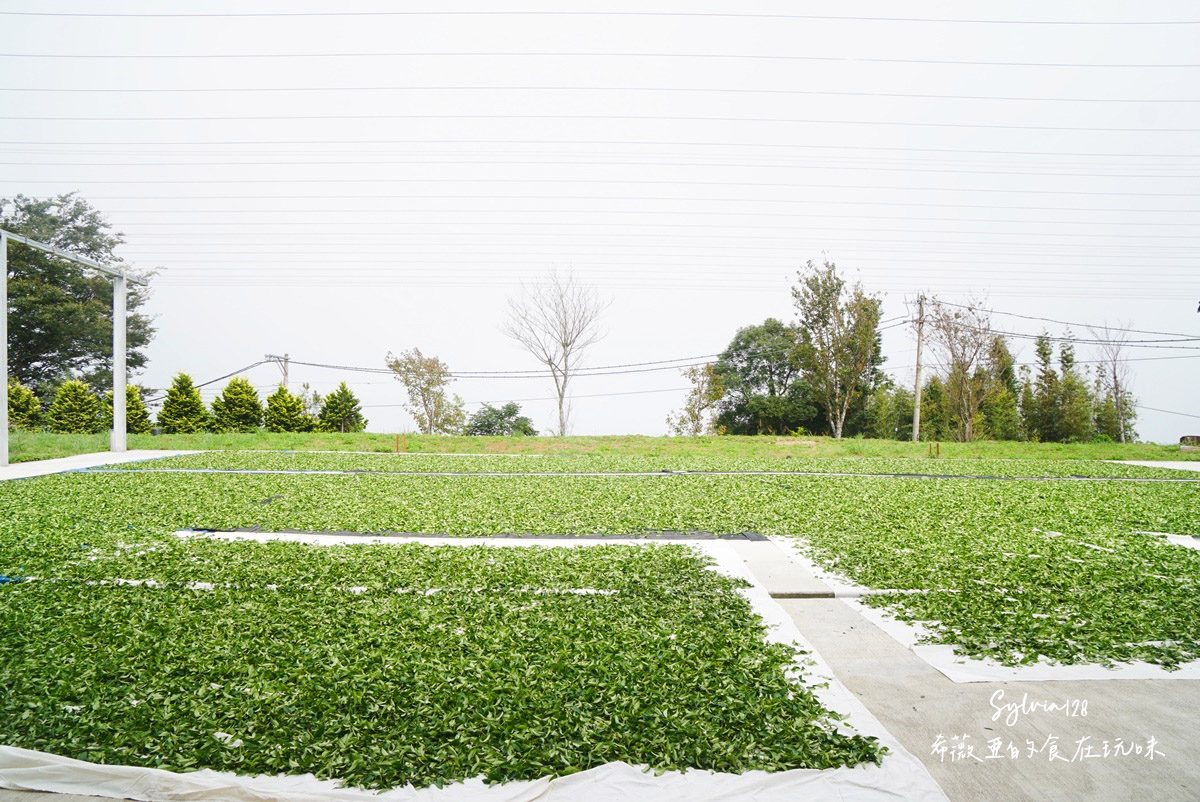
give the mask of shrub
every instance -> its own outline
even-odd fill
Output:
[[[265,424],[268,432],[308,432],[313,430],[315,420],[305,413],[305,403],[301,397],[292,394],[281,384],[276,391],[266,398]]]
[[[100,405],[98,400],[86,383],[76,380],[69,380],[60,385],[46,415],[46,424],[51,432],[76,434],[94,433],[100,430],[101,423],[99,415]]]
[[[8,384],[8,399],[9,425],[10,430],[34,430],[40,427],[41,405],[33,391],[15,379],[10,378]]]
[[[358,400],[343,381],[337,389],[333,391],[325,397],[321,410],[319,419],[322,430],[333,432],[356,432],[364,430],[368,422],[363,416]]]
[[[148,411],[141,397],[141,388],[134,385],[127,385],[126,392],[126,432],[134,434],[148,434],[151,428],[151,423]],[[103,412],[103,428],[111,430],[113,425],[113,394],[111,390],[105,394]]]
[[[510,402],[499,408],[486,404],[472,416],[465,430],[465,434],[476,436],[536,436],[537,432],[529,418],[520,414],[520,406],[514,402]]]
[[[263,408],[256,390],[246,378],[235,377],[226,386],[220,395],[212,403],[213,426],[215,430],[225,432],[251,432],[256,430],[263,424]]]
[[[166,433],[193,433],[203,431],[209,427],[209,417],[199,393],[189,375],[180,372],[173,380],[162,408],[159,413],[158,423]]]

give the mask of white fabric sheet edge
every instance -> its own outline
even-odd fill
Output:
[[[653,774],[620,761],[568,776],[488,785],[478,778],[436,789],[400,788],[381,793],[337,786],[337,781],[319,780],[311,775],[245,776],[209,770],[181,773],[135,767],[102,765],[32,750],[0,745],[0,788],[82,794],[160,802],[203,799],[224,802],[300,802],[376,800],[380,802],[542,802],[564,800],[589,802],[682,800],[701,802],[750,797],[759,802],[792,802],[798,798],[837,799],[847,802],[902,800],[940,802],[947,799],[924,765],[901,745],[842,683],[797,629],[793,621],[756,580],[730,543],[719,541],[668,541],[633,539],[556,540],[472,538],[373,537],[287,533],[178,533],[182,537],[217,537],[258,541],[281,540],[327,545],[412,542],[426,545],[580,547],[605,544],[689,546],[709,555],[722,573],[747,580],[752,586],[741,591],[765,623],[767,642],[794,644],[808,652],[801,667],[809,684],[826,683],[812,689],[824,705],[844,716],[847,725],[859,734],[876,736],[890,750],[880,766],[776,772],[753,771],[738,775],[699,770]]]
[[[853,583],[822,568],[804,553],[799,544],[803,538],[792,536],[778,536],[769,538],[796,562],[811,571],[834,590],[835,596],[898,642],[912,651],[925,662],[956,683],[989,682],[1028,682],[1096,680],[1193,680],[1200,679],[1200,661],[1189,662],[1173,672],[1145,662],[1119,664],[1109,668],[1099,665],[1056,665],[1043,662],[1034,665],[1011,667],[989,660],[972,659],[956,655],[952,645],[918,643],[927,630],[919,624],[901,621],[886,611],[863,604],[859,597],[871,593],[870,589]]]

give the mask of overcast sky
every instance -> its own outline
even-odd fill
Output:
[[[572,271],[612,300],[590,366],[677,359],[720,352],[739,326],[794,317],[789,290],[796,267],[825,254],[884,298],[884,319],[899,317],[919,291],[959,302],[974,294],[999,312],[1200,336],[1200,24],[1028,24],[1032,21],[1200,21],[1200,9],[1188,2],[1013,3],[527,2],[503,9],[571,14],[476,14],[499,4],[368,2],[92,2],[4,0],[0,196],[79,191],[126,234],[123,256],[137,267],[162,267],[148,307],[159,327],[142,383],[160,388],[180,369],[202,382],[277,352],[310,362],[382,368],[385,353],[417,346],[460,371],[536,369],[537,364],[499,331],[508,297],[552,267]],[[661,433],[686,384],[675,368],[580,379],[574,388],[576,434]],[[1200,415],[1200,342],[1132,351],[1136,393],[1142,406]],[[343,378],[358,392],[374,431],[412,431],[400,384],[384,376],[293,366],[290,379],[327,391]],[[452,388],[469,402],[520,400],[541,430],[554,419],[549,379],[462,380]],[[1171,441],[1200,429],[1200,420],[1142,408],[1137,429],[1145,440]],[[915,350],[910,326],[884,332],[888,370],[910,385]],[[996,314],[995,328],[1027,334],[1066,327]],[[247,373],[266,394],[280,375],[269,363]],[[898,15],[991,21],[985,23],[871,19]],[[1021,360],[1032,360],[1032,342],[1012,340]],[[835,14],[859,19],[801,18],[796,14]],[[277,16],[331,10],[342,16]]]

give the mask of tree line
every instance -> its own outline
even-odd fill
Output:
[[[797,317],[789,324],[774,318],[740,329],[714,362],[688,367],[683,373],[692,386],[683,406],[667,418],[672,434],[807,434],[911,440],[915,402],[914,389],[898,384],[883,367],[880,320],[881,298],[845,281],[833,263],[808,263],[792,292]],[[1077,361],[1074,334],[1055,337],[1045,332],[1035,340],[1035,363],[1018,366],[1005,334],[995,331],[988,311],[979,304],[958,305],[933,299],[923,317],[930,369],[920,388],[920,440],[970,441],[984,439],[1053,442],[1134,441],[1136,408],[1120,329],[1100,328],[1086,342],[1098,346],[1094,369]]]

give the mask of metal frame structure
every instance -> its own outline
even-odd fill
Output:
[[[146,281],[90,259],[0,228],[0,344],[0,374],[6,394],[4,402],[0,404],[0,466],[9,465],[9,419],[7,398],[8,370],[7,313],[8,308],[7,285],[8,240],[14,241],[88,268],[96,270],[113,278],[113,426],[110,437],[110,452],[123,452],[127,450],[126,422],[126,389],[127,379],[126,356],[127,312],[127,291],[129,283],[146,286]]]

